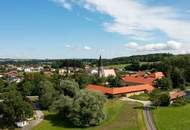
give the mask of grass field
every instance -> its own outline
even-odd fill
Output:
[[[110,68],[114,68],[123,69],[125,67],[131,65],[129,64],[117,64],[113,65],[110,65],[104,66]],[[140,62],[141,65],[146,64],[153,64],[155,62]]]
[[[135,95],[131,96],[130,98],[138,100],[147,101],[150,99],[149,95],[145,93],[141,93],[143,94]]]
[[[118,101],[114,101],[112,100],[107,103],[105,107],[105,111],[107,114],[108,115],[106,120],[99,126],[88,128],[74,128],[70,125],[67,123],[60,120],[55,114],[50,114],[52,113],[45,112],[45,120],[35,128],[32,130],[146,130],[145,123],[144,125],[143,111],[140,109],[135,109],[135,107],[137,107],[142,106],[139,104],[129,103]]]
[[[190,104],[187,104],[187,105],[179,107],[163,107],[153,110],[153,115],[154,119],[157,129],[158,130],[190,130]]]
[[[118,64],[116,65],[112,65],[104,66],[110,68],[115,68],[122,69],[127,66],[131,64]]]

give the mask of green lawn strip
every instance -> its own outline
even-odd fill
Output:
[[[99,126],[87,128],[74,128],[69,124],[63,121],[61,121],[57,115],[48,112],[44,112],[46,116],[45,115],[45,120],[35,128],[33,129],[36,130],[146,130],[144,123],[142,111],[142,109],[135,109],[133,108],[138,107],[141,105],[134,103],[129,103],[120,101],[112,100],[111,100],[107,103],[106,104],[104,110],[107,114],[107,117],[105,121]]]
[[[158,130],[189,130],[190,128],[190,104],[186,104],[188,105],[177,107],[160,107],[156,109],[152,110],[154,121],[156,126]]]
[[[184,87],[188,90],[190,90],[190,86],[188,86]]]
[[[142,106],[142,109],[139,109],[138,112],[138,119],[139,129],[142,130],[147,130],[146,124],[145,123],[143,109],[143,105],[142,104],[139,106]]]
[[[112,68],[116,68],[121,69],[127,66],[132,65],[130,63],[128,64],[117,64],[111,65],[107,65],[104,67]],[[146,64],[152,64],[156,62],[140,62],[141,65]]]
[[[144,93],[143,93],[139,95],[134,95],[130,97],[130,98],[138,100],[147,101],[148,101],[150,97],[149,96],[148,94]]]
[[[121,69],[131,64],[118,64],[114,65],[108,65],[104,67],[112,68],[116,68]]]

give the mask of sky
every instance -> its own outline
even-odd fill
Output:
[[[183,54],[190,53],[190,0],[0,0],[0,58],[49,58],[53,59],[68,58],[98,58],[99,54],[106,58],[111,58],[121,56],[125,56],[155,53],[166,53]]]

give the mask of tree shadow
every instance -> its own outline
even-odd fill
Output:
[[[0,130],[5,130],[3,129],[8,130],[15,130],[16,128],[16,126],[11,123],[5,121],[0,119]]]
[[[144,110],[144,107],[142,106],[136,106],[138,107],[133,107],[133,109],[137,109]]]
[[[139,107],[134,107],[132,108],[137,109],[144,110],[145,108],[144,106],[137,106]],[[146,108],[150,108],[148,109],[152,110],[157,109],[156,107],[152,106]]]
[[[50,121],[50,123],[54,126],[62,127],[67,128],[77,128],[71,124],[71,123],[57,115],[58,114],[50,114],[48,115],[47,115],[43,118],[46,120]]]

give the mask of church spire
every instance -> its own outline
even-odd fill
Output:
[[[101,77],[103,76],[103,70],[102,59],[101,55],[100,55],[98,63],[98,76]]]

